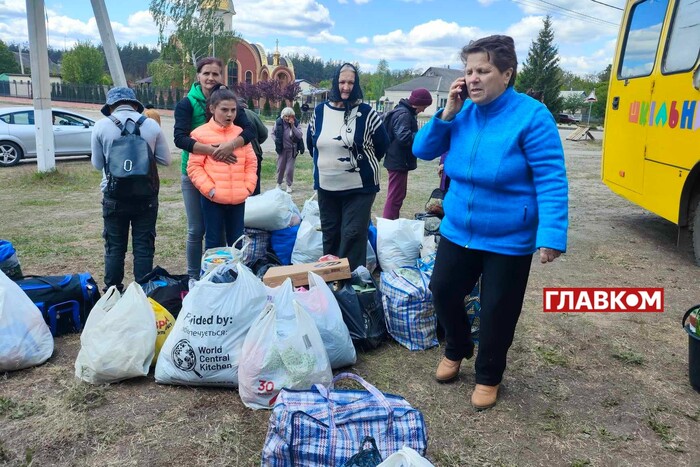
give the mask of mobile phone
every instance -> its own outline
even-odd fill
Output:
[[[466,83],[464,83],[461,88],[460,94],[459,95],[462,100],[465,101],[469,98],[468,89]]]

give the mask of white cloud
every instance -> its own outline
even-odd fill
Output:
[[[479,4],[480,4],[483,6],[489,6],[497,1],[498,0],[477,0]]]
[[[486,35],[477,27],[462,27],[456,23],[442,20],[433,20],[416,26],[407,32],[399,29],[380,35],[373,36],[371,40],[372,46],[357,53],[365,58],[378,59],[386,59],[392,67],[392,61],[409,62],[413,64],[418,63],[418,67],[425,68],[430,66],[451,64],[455,66],[460,66],[459,52],[460,48],[471,40]]]
[[[326,7],[314,0],[295,0],[291,2],[287,0],[238,0],[235,4],[237,14],[233,18],[233,28],[245,38],[253,40],[257,37],[279,37],[283,36],[298,37],[316,36],[330,29],[334,24]]]
[[[9,18],[21,18],[26,20],[26,3],[15,0],[0,0],[0,20],[5,20]]]
[[[302,55],[309,55],[310,57],[314,57],[321,58],[321,57],[317,49],[312,47],[306,46],[285,46],[279,48],[281,55],[286,56],[297,54]],[[265,50],[274,50],[273,48],[267,49],[269,48],[264,47]]]
[[[365,4],[370,2],[372,0],[355,0],[353,1],[357,4]]]
[[[370,41],[369,37],[363,36],[356,39],[355,42],[359,44],[368,44]]]
[[[348,41],[344,37],[331,34],[326,30],[325,30],[316,35],[308,37],[308,42],[322,44],[326,43],[341,44],[346,44]]]

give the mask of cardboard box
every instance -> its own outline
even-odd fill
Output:
[[[351,274],[347,258],[340,258],[342,259],[321,262],[284,266],[272,267],[264,274],[263,281],[268,287],[276,287],[282,284],[287,277],[291,277],[294,287],[304,286],[309,284],[307,272],[311,271],[318,275],[326,282],[350,278]]]

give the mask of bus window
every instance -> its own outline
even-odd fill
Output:
[[[700,2],[693,0],[678,0],[676,10],[669,34],[668,44],[662,69],[664,73],[670,73],[686,71],[692,69],[697,60],[700,43]]]
[[[653,68],[666,10],[668,4],[667,0],[647,0],[634,6],[631,15],[630,25],[626,35],[619,73],[620,79],[630,78],[649,75]]]

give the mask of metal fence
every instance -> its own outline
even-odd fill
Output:
[[[106,85],[93,85],[62,83],[51,83],[51,97],[53,101],[76,102],[103,104],[106,100],[106,94],[112,86]],[[186,93],[178,88],[158,88],[147,86],[136,86],[134,90],[138,100],[144,104],[152,104],[155,108],[172,110]],[[33,98],[32,82],[26,81],[13,81],[0,81],[0,96]]]

